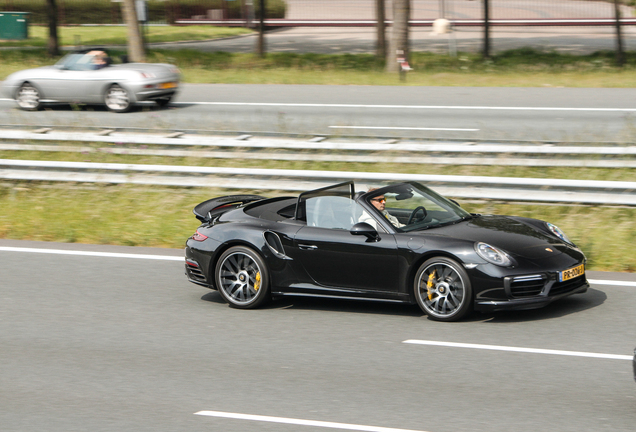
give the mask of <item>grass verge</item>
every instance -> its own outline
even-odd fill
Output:
[[[176,65],[181,69],[185,83],[287,84],[383,85],[450,86],[543,87],[590,87],[623,88],[636,87],[636,52],[626,53],[627,62],[623,68],[614,67],[614,54],[610,52],[599,52],[588,55],[575,55],[543,52],[530,49],[517,49],[498,54],[488,61],[475,54],[460,54],[456,57],[431,53],[413,53],[411,63],[415,70],[409,73],[405,81],[400,81],[397,75],[384,73],[384,62],[369,54],[315,54],[271,53],[262,58],[250,53],[234,53],[222,52],[208,53],[195,50],[181,50],[164,49],[148,51],[148,62],[168,62]],[[58,59],[48,59],[44,49],[22,50],[0,50],[0,80],[15,71],[54,63]],[[124,54],[124,51],[113,51],[114,55]]]
[[[238,27],[192,26],[146,26],[144,36],[148,43],[191,41],[209,40],[242,35],[253,33],[250,29]],[[93,46],[116,45],[127,45],[127,28],[123,26],[69,26],[67,27],[58,27],[58,38],[60,47],[75,46],[78,42],[84,45]],[[48,27],[42,26],[29,26],[29,38],[24,40],[10,40],[0,41],[0,47],[46,47],[48,42]]]
[[[32,182],[0,183],[0,238],[97,244],[180,248],[199,225],[191,211],[196,204],[212,197],[234,193],[255,193],[268,196],[275,196],[288,193],[253,191],[209,190],[198,188],[163,188],[122,185],[87,185],[48,184]],[[636,255],[633,251],[633,245],[636,240],[636,209],[630,208],[586,206],[562,206],[489,202],[462,202],[463,207],[469,211],[485,214],[510,214],[547,220],[561,227],[568,235],[588,256],[588,270],[636,272]]]

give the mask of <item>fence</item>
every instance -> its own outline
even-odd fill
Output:
[[[490,0],[490,24],[494,26],[607,26],[613,24],[615,17],[613,0]],[[286,12],[284,18],[267,20],[265,26],[375,26],[376,9],[376,0],[286,0]],[[445,18],[451,20],[455,26],[483,26],[484,13],[483,8],[484,0],[411,0],[411,26],[430,26],[436,18]],[[198,16],[181,15],[175,22],[183,24],[206,22],[217,25],[245,25],[250,16],[248,12],[250,3],[258,3],[258,0],[233,0],[225,3],[241,2],[246,6],[242,15],[233,19],[215,19]],[[635,11],[632,0],[622,0],[621,15],[625,24],[636,24]],[[385,0],[385,19],[390,23],[392,19],[392,0]]]
[[[491,24],[495,26],[532,25],[552,26],[573,25],[612,25],[615,14],[613,0],[489,0]],[[268,21],[265,25],[272,26],[335,25],[374,25],[376,0],[265,0]],[[246,25],[248,20],[258,15],[259,0],[147,0],[148,21],[155,23],[205,23],[217,25]],[[436,18],[447,18],[457,26],[483,26],[483,0],[411,0],[411,20],[413,26],[429,26]],[[122,24],[120,2],[111,0],[57,0],[59,24]],[[31,23],[45,23],[47,2],[43,0],[0,0],[0,10],[31,12]],[[636,24],[636,0],[621,0],[621,15],[625,24]],[[387,21],[392,21],[392,0],[384,0]]]

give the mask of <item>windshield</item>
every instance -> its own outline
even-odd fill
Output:
[[[408,183],[378,189],[376,193],[367,197],[367,201],[400,232],[407,232],[432,228],[456,223],[471,218],[471,214],[462,209],[459,205],[439,195],[430,189],[418,183]]]
[[[107,66],[108,62],[108,57],[106,53],[100,50],[97,50],[86,53],[72,53],[65,56],[56,63],[55,67],[59,69],[80,71],[87,70],[95,70]]]

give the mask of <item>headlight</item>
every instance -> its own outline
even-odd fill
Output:
[[[512,265],[512,261],[508,255],[508,254],[501,250],[483,242],[475,243],[475,249],[478,255],[485,260],[490,263],[501,266],[507,267]]]
[[[546,223],[546,225],[549,230],[557,237],[566,242],[572,245],[574,245],[574,243],[567,237],[563,231],[556,226],[550,223]]]

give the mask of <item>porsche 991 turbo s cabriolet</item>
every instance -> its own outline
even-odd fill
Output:
[[[153,101],[160,106],[165,106],[173,99],[178,90],[180,79],[180,73],[177,67],[169,64],[129,63],[115,64],[104,48],[92,48],[69,53],[54,65],[25,70],[13,73],[4,80],[3,91],[6,96],[15,100],[20,108],[27,111],[35,111],[48,103],[68,103],[105,104],[110,111],[122,113],[129,111],[137,102]]]
[[[521,217],[472,214],[464,210],[456,203],[415,182],[400,183],[356,193],[352,181],[299,194],[268,199],[254,195],[237,195],[214,198],[196,206],[193,212],[202,223],[187,241],[185,270],[189,281],[216,290],[230,306],[237,308],[254,308],[262,305],[276,295],[303,295],[374,299],[417,304],[432,319],[442,321],[458,321],[474,310],[485,312],[539,308],[565,296],[586,291],[585,256],[559,228],[547,222]]]

